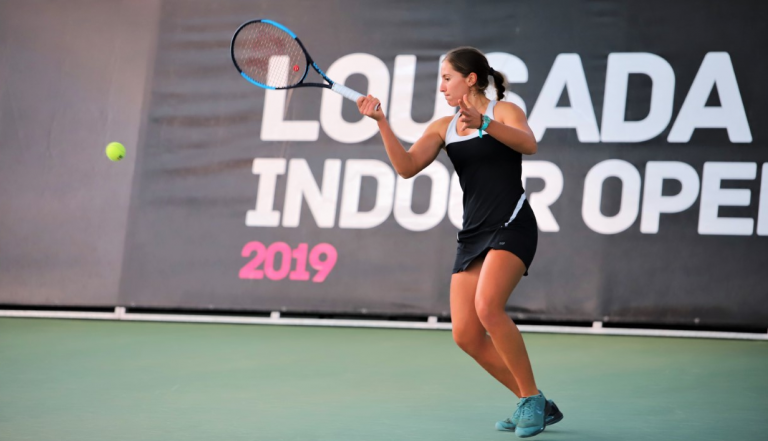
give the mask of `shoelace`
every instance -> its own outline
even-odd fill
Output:
[[[511,424],[515,424],[515,420],[519,420],[520,406],[520,402],[518,402],[516,406],[517,407],[511,418],[508,418],[503,421],[506,423]]]
[[[520,413],[520,418],[526,418],[524,419],[532,418],[534,413],[535,401],[532,397],[526,397],[518,404],[519,408],[518,410]]]
[[[513,414],[513,418],[518,418],[520,414],[521,410],[521,406],[520,408],[521,402],[518,402],[516,406],[516,409],[514,413]]]

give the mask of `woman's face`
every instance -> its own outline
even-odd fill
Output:
[[[443,93],[449,105],[453,107],[459,107],[458,100],[470,92],[470,83],[474,84],[476,74],[472,73],[468,77],[463,77],[461,73],[455,70],[449,61],[443,60],[440,71],[441,75],[440,92]]]

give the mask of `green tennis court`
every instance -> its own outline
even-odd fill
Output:
[[[0,319],[0,438],[4,441],[31,440],[328,440],[498,440],[515,438],[513,434],[494,431],[494,421],[510,416],[516,400],[453,344],[450,332],[435,331],[195,324],[137,323],[35,319]],[[566,418],[536,438],[558,440],[768,440],[768,342],[664,338],[525,334],[539,386],[558,403]]]

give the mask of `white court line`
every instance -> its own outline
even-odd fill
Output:
[[[287,318],[281,317],[279,313],[274,313],[269,317],[226,316],[204,315],[160,314],[133,313],[125,312],[125,308],[119,307],[113,312],[44,311],[40,310],[0,310],[0,317],[71,319],[106,320],[149,322],[198,323],[273,325],[367,328],[443,330],[452,330],[451,323],[438,322],[432,317],[426,321],[355,320],[347,319]],[[599,327],[550,326],[544,325],[519,325],[520,331],[528,333],[542,333],[565,334],[620,336],[672,337],[746,340],[768,340],[768,333],[754,333],[645,329]]]

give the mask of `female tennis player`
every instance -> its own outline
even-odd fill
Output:
[[[477,49],[462,46],[449,52],[441,66],[440,90],[450,106],[459,107],[458,114],[433,121],[407,152],[394,134],[381,109],[375,110],[380,100],[370,95],[356,100],[360,113],[377,121],[388,156],[397,173],[405,179],[413,177],[435,160],[441,149],[445,149],[459,177],[464,205],[463,227],[458,234],[457,252],[451,281],[450,296],[453,336],[457,344],[495,378],[521,399],[513,417],[496,423],[497,430],[514,431],[520,437],[534,436],[563,418],[556,405],[538,390],[521,333],[506,313],[505,306],[510,295],[532,263],[537,248],[538,226],[521,183],[522,155],[536,154],[537,144],[523,111],[514,104],[502,101],[505,89],[503,76],[491,68],[485,56]],[[487,99],[485,93],[490,78],[494,83],[498,101]]]

